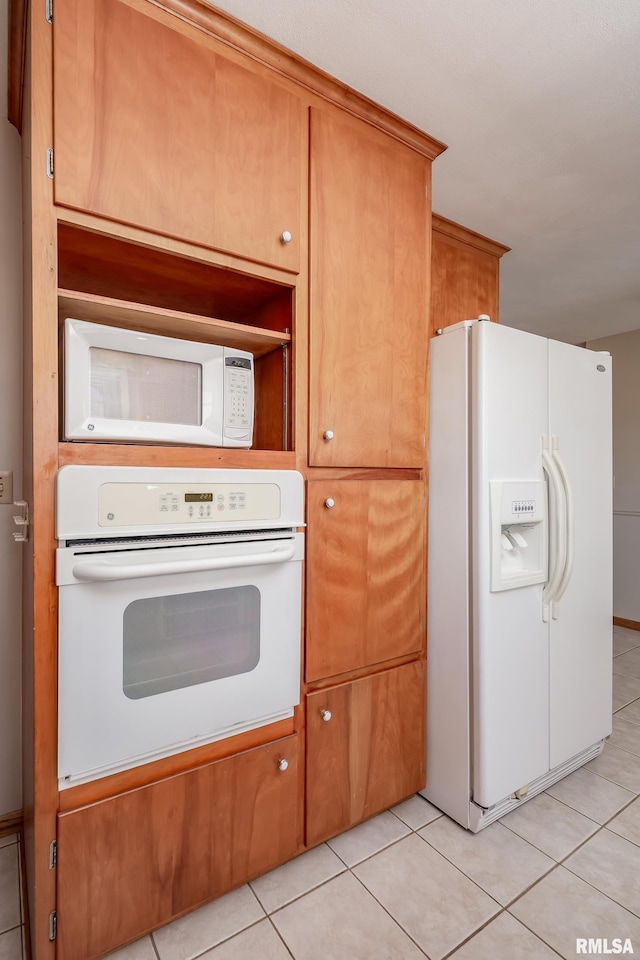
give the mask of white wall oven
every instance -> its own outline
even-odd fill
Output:
[[[59,781],[61,789],[291,716],[300,696],[301,599],[304,535],[295,530],[303,524],[303,479],[296,471],[227,470],[83,466],[63,466],[57,479],[57,583],[59,587]]]

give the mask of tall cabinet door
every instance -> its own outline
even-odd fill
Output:
[[[309,481],[308,487],[307,626],[306,680],[310,682],[419,652],[424,644],[426,591],[425,586],[425,485],[422,481],[385,479],[379,480],[336,480]]]
[[[310,414],[309,460],[312,465],[380,467],[421,467],[424,462],[427,348],[427,286],[429,251],[430,204],[426,196],[431,166],[425,158],[358,121],[311,109],[311,193]]]
[[[209,37],[193,29],[162,21],[163,14],[147,15],[122,0],[59,0],[54,22],[55,194],[57,203],[295,271],[299,266],[300,184],[302,156],[302,108],[300,99],[265,76],[222,56]],[[293,235],[289,243],[281,242],[283,230]]]
[[[557,610],[557,619],[550,620],[550,764],[552,768],[610,734],[612,701],[612,520],[611,357],[558,342],[549,341],[550,393],[550,433],[559,440],[558,454],[565,468],[573,498],[573,569]]]

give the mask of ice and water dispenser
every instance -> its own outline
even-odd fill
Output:
[[[532,584],[543,583],[547,580],[547,489],[545,481],[491,481],[491,591],[496,592]]]

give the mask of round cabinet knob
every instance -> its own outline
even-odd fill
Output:
[[[324,431],[323,437],[326,441],[330,441],[334,438],[334,434],[333,430],[328,430]]]
[[[284,230],[281,234],[280,239],[283,244],[287,244],[291,242],[292,238],[292,234],[288,230]]]
[[[331,710],[325,709],[321,711],[321,717],[324,722],[327,722],[331,720],[332,716]]]
[[[289,766],[288,760],[284,758],[283,758],[279,760],[277,765],[279,770],[283,772],[287,770]]]
[[[335,500],[332,498],[327,498],[324,503],[324,504],[327,509],[332,509],[335,505]]]

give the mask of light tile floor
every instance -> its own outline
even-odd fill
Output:
[[[576,938],[607,938],[610,950],[613,938],[630,939],[636,956],[640,951],[640,633],[616,627],[614,631],[614,731],[601,756],[476,835],[469,834],[417,796],[113,954],[108,960],[410,960],[546,960],[577,957]],[[14,838],[0,840],[0,960],[21,960],[23,950],[18,882],[18,848]]]

